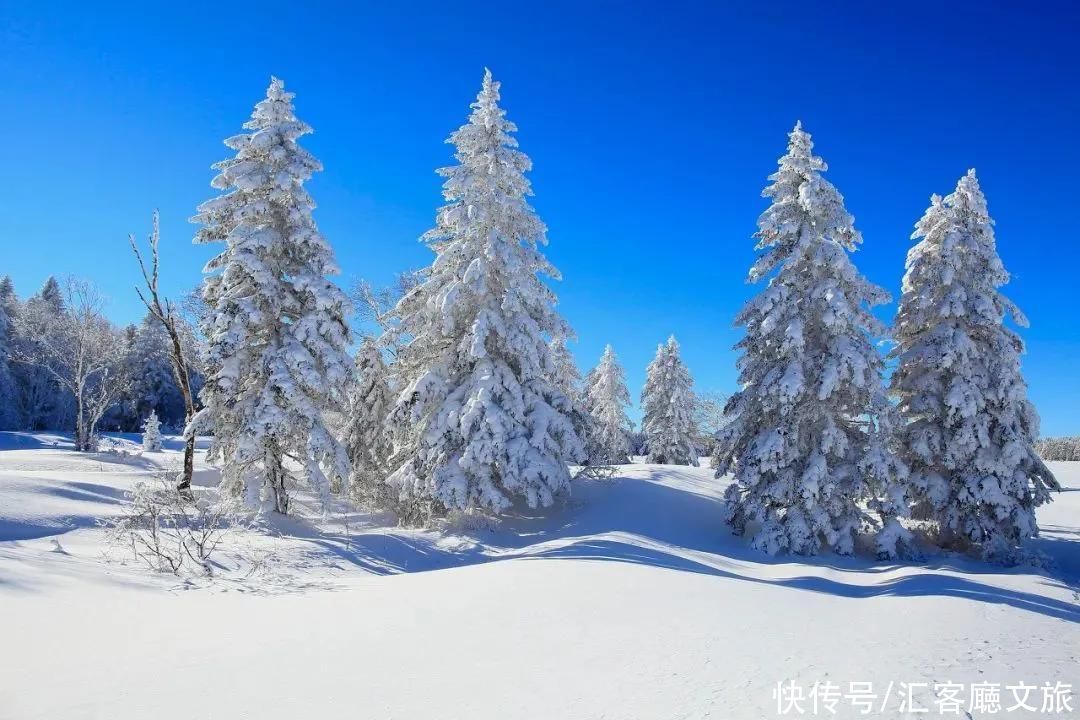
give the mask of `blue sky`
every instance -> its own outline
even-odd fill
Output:
[[[396,3],[16,3],[0,1],[0,137],[4,137],[0,179],[0,274],[11,274],[21,295],[35,291],[50,273],[89,275],[110,295],[112,318],[123,323],[140,317],[126,235],[147,232],[153,207],[162,210],[164,285],[174,295],[194,286],[211,249],[190,245],[194,206],[212,196],[210,164],[228,156],[221,139],[238,132],[274,73],[296,94],[297,113],[316,128],[306,143],[327,169],[310,183],[319,224],[337,250],[344,287],[363,277],[382,285],[397,271],[426,265],[431,254],[417,242],[441,200],[435,168],[451,161],[445,137],[464,121],[486,65],[503,84],[503,102],[534,165],[535,204],[550,229],[549,255],[565,276],[557,286],[563,311],[581,336],[573,350],[583,369],[595,363],[607,341],[616,346],[635,397],[657,343],[675,332],[699,389],[729,391],[736,385],[733,315],[757,288],[744,284],[764,185],[796,119],[803,120],[866,240],[855,261],[869,278],[898,294],[910,232],[933,192],[948,193],[968,167],[976,167],[997,223],[999,250],[1014,279],[1006,291],[1031,318],[1025,370],[1047,434],[1080,433],[1077,297],[1080,246],[1075,231],[1080,83],[1075,48],[1076,11],[1065,4],[925,3],[725,3],[538,2]]]

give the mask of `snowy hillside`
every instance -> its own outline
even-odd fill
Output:
[[[492,718],[750,718],[782,716],[773,693],[777,683],[837,683],[843,695],[833,717],[858,716],[848,694],[851,682],[873,683],[875,717],[899,717],[905,690],[913,686],[916,705],[935,711],[934,683],[1071,684],[1080,688],[1080,462],[1053,465],[1067,489],[1039,513],[1044,534],[1036,546],[1056,561],[1051,570],[1007,569],[941,555],[923,564],[887,564],[828,555],[804,561],[767,558],[730,533],[720,520],[718,500],[726,485],[707,469],[629,464],[614,481],[580,481],[569,505],[541,519],[509,518],[501,526],[440,533],[386,528],[370,517],[331,515],[321,521],[281,520],[271,529],[236,531],[220,552],[216,580],[192,582],[148,572],[105,545],[98,521],[120,512],[132,483],[178,461],[179,442],[166,438],[165,451],[143,453],[137,435],[110,439],[104,453],[71,453],[70,438],[46,434],[0,433],[0,719],[110,718]],[[218,476],[200,461],[195,484],[211,487]],[[1041,689],[1028,702],[1041,707]],[[1015,703],[1002,688],[1002,705]]]

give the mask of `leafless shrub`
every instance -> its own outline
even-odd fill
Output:
[[[137,483],[129,495],[131,503],[122,515],[105,523],[110,545],[130,550],[133,557],[155,571],[180,575],[189,566],[196,568],[201,575],[209,576],[213,574],[211,558],[232,527],[233,509],[230,504],[177,488],[178,472],[162,472],[152,481]]]
[[[611,480],[616,476],[618,471],[616,467],[611,465],[585,465],[580,468],[574,476],[574,480],[582,479],[605,480]]]

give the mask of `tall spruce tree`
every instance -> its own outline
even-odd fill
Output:
[[[281,81],[273,77],[264,100],[258,103],[244,128],[249,131],[225,141],[237,155],[214,166],[220,172],[211,185],[226,193],[201,204],[193,221],[201,224],[195,243],[224,243],[224,250],[207,264],[203,293],[207,308],[204,331],[208,341],[212,373],[201,396],[205,405],[188,426],[189,434],[205,426],[214,433],[212,455],[223,463],[223,488],[235,494],[245,493],[250,503],[282,513],[288,512],[290,486],[296,480],[293,460],[303,468],[303,477],[325,498],[333,481],[344,486],[349,470],[346,452],[326,427],[324,411],[340,406],[349,375],[347,298],[326,276],[337,273],[332,250],[311,218],[315,204],[303,185],[322,165],[296,141],[312,129],[293,114],[292,97]]]
[[[390,418],[398,450],[389,482],[397,489],[407,522],[423,522],[450,510],[480,509],[496,513],[506,510],[518,498],[532,508],[548,506],[570,485],[569,463],[579,460],[582,450],[571,420],[572,404],[552,382],[553,364],[548,338],[568,336],[569,330],[555,308],[556,297],[540,276],[560,277],[539,249],[546,243],[546,229],[526,199],[532,192],[526,176],[532,162],[516,148],[515,128],[499,105],[499,85],[487,71],[468,122],[450,136],[458,164],[441,170],[447,204],[438,211],[435,227],[422,238],[437,255],[422,282],[405,295],[395,308],[396,334],[408,339],[394,365],[400,392]]]
[[[630,461],[630,435],[634,428],[626,412],[631,400],[625,381],[624,372],[610,343],[605,350],[596,368],[589,372],[585,381],[585,407],[591,418],[586,440],[586,454],[591,465],[603,465],[624,464]]]
[[[750,301],[735,319],[747,332],[736,348],[744,352],[738,363],[742,389],[729,400],[726,410],[731,421],[720,435],[717,477],[732,471],[735,480],[726,492],[728,522],[741,534],[752,521],[759,526],[751,544],[770,554],[782,551],[811,555],[824,547],[851,554],[857,532],[870,527],[871,519],[861,505],[871,496],[880,472],[888,472],[875,418],[885,410],[881,359],[871,339],[885,333],[868,308],[888,301],[888,294],[859,275],[849,256],[863,240],[837,189],[822,177],[827,164],[812,153],[811,137],[797,124],[789,137],[788,148],[763,195],[773,202],[758,220],[757,249],[765,251],[748,272],[751,283],[770,277],[767,288]]]
[[[1019,559],[1022,542],[1038,533],[1034,508],[1050,500],[1050,490],[1060,489],[1053,475],[1036,453],[1033,445],[1038,433],[1038,415],[1027,397],[1019,359],[1025,347],[1019,335],[1004,323],[1007,316],[1020,328],[1028,325],[1023,313],[999,290],[1010,278],[997,253],[993,227],[974,169],[960,179],[953,194],[943,199],[936,195],[912,236],[917,242],[908,253],[901,301],[896,320],[896,347],[892,353],[899,363],[891,384],[906,422],[902,432],[903,459],[910,468],[909,497],[919,513],[937,519],[945,544],[979,546],[986,557],[1009,562]]]
[[[694,420],[694,398],[690,373],[680,358],[680,349],[675,337],[671,335],[666,344],[659,345],[654,360],[648,365],[646,382],[641,397],[643,414],[642,427],[647,439],[648,461],[654,463],[686,465],[697,465],[698,456],[695,444],[696,430]]]

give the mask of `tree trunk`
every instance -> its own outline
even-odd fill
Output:
[[[185,405],[185,424],[189,425],[194,417],[195,413],[194,399],[190,382],[190,374],[184,354],[180,337],[175,325],[175,321],[170,315],[168,321],[163,320],[172,343],[172,356],[174,376],[178,382]],[[190,493],[193,475],[193,464],[195,448],[195,436],[193,434],[185,440],[183,474],[177,489],[184,493]]]
[[[189,427],[195,415],[195,405],[191,386],[189,369],[175,315],[167,299],[163,303],[158,291],[159,263],[158,245],[159,241],[159,217],[156,209],[153,218],[153,228],[150,239],[150,246],[152,253],[152,271],[147,268],[133,236],[129,236],[129,241],[145,281],[149,297],[136,287],[137,293],[150,313],[163,324],[171,340],[171,357],[174,376],[180,388],[185,407],[185,424]],[[190,495],[193,475],[193,462],[195,447],[195,436],[185,439],[183,474],[177,486],[178,491]]]
[[[185,440],[183,467],[183,474],[180,482],[177,487],[179,491],[186,494],[190,494],[193,474],[193,464],[195,448],[195,437],[193,434]]]
[[[86,438],[84,436],[85,429],[84,416],[84,406],[80,388],[76,395],[76,407],[75,438],[75,450],[79,452],[84,452],[87,448]]]
[[[269,451],[267,455],[266,471],[267,485],[273,497],[275,511],[283,515],[288,515],[289,498],[285,484],[286,474],[284,470],[281,455],[274,451]]]

